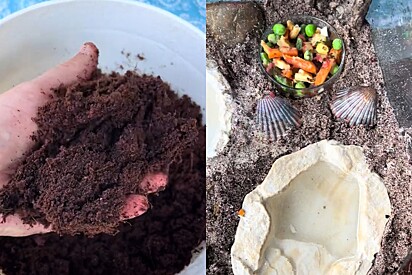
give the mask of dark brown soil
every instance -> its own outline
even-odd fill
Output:
[[[21,238],[0,237],[0,267],[6,275],[25,274],[39,275],[60,274],[85,275],[92,274],[129,275],[139,274],[152,275],[175,274],[191,261],[191,252],[205,237],[205,127],[198,127],[199,133],[199,138],[194,147],[185,150],[180,161],[174,163],[170,166],[169,183],[165,191],[149,197],[152,207],[147,213],[142,216],[124,223],[119,228],[119,233],[115,236],[104,234],[100,234],[90,238],[81,235],[73,236],[60,236],[54,233]],[[186,101],[187,105],[183,105],[177,108],[176,112],[187,112],[200,123],[199,109]]]
[[[238,220],[236,212],[241,207],[244,196],[262,182],[275,160],[282,156],[296,151],[308,145],[324,139],[333,139],[345,144],[360,145],[364,150],[370,169],[381,176],[388,190],[392,206],[392,213],[387,224],[380,252],[376,256],[369,274],[396,274],[412,244],[412,170],[411,161],[407,151],[407,142],[404,131],[400,130],[392,109],[386,95],[382,74],[371,40],[371,29],[365,23],[358,31],[348,25],[348,16],[338,14],[343,10],[346,15],[352,14],[350,3],[360,1],[335,1],[328,4],[326,10],[315,9],[317,1],[292,1],[267,1],[263,6],[268,27],[289,14],[306,14],[322,18],[334,26],[343,37],[347,48],[347,57],[344,71],[332,90],[314,98],[290,101],[303,115],[303,126],[293,131],[285,138],[272,143],[262,142],[253,136],[254,118],[257,99],[261,97],[264,91],[273,89],[272,83],[265,76],[258,66],[257,55],[259,35],[250,35],[243,43],[230,47],[217,42],[208,31],[207,40],[207,56],[217,61],[221,70],[231,84],[234,110],[230,140],[221,154],[207,163],[207,242],[208,274],[232,274],[230,260],[230,249],[233,243]],[[330,99],[337,89],[360,84],[366,84],[375,88],[379,94],[377,126],[370,128],[360,126],[349,128],[344,122],[335,120],[329,108]]]
[[[117,90],[125,96],[136,91],[136,87],[141,87],[144,94],[140,95],[145,101],[135,100],[133,108],[124,101],[121,110],[116,110],[114,101],[110,102],[107,96],[107,106],[97,105],[102,108],[93,112],[117,115],[120,121],[127,121],[128,110],[136,110],[141,115],[153,113],[164,113],[158,116],[159,122],[170,125],[158,125],[153,118],[151,127],[160,127],[159,131],[145,131],[144,135],[133,127],[134,123],[129,123],[122,132],[117,134],[117,142],[112,146],[114,153],[116,147],[124,147],[125,155],[118,151],[117,156],[122,162],[133,143],[126,134],[154,138],[146,142],[146,146],[153,151],[146,151],[146,157],[152,160],[156,169],[165,164],[154,157],[169,153],[162,150],[170,149],[177,153],[176,149],[169,147],[179,133],[198,133],[197,138],[179,139],[187,144],[180,149],[181,154],[169,167],[169,182],[167,188],[158,194],[148,196],[152,207],[148,212],[137,218],[122,223],[117,228],[119,232],[115,235],[97,234],[92,239],[82,234],[71,236],[60,236],[56,233],[20,238],[0,237],[0,267],[6,275],[21,274],[115,274],[146,274],[150,275],[175,274],[190,262],[193,250],[205,239],[206,216],[205,211],[205,159],[206,133],[199,107],[186,96],[179,98],[160,79],[147,76],[140,77],[128,72],[127,77],[112,75],[110,81],[106,76],[89,83],[90,91],[99,91],[106,97],[103,87],[119,86]],[[99,144],[103,148],[115,139],[112,135],[105,144],[105,138],[101,137],[104,133],[94,134],[94,142]],[[77,133],[77,142],[73,142],[72,146],[91,143],[86,134],[82,141]],[[169,131],[172,126],[181,124],[191,126],[180,132]],[[157,135],[162,133],[162,128],[166,130],[165,139],[161,140]],[[49,136],[57,135],[61,132],[57,131],[43,133]],[[51,110],[52,104],[42,109],[44,114]],[[169,118],[168,111],[176,118],[164,121],[164,117]],[[44,118],[38,117],[40,123],[50,123]],[[96,211],[109,211],[107,206],[102,209],[96,207]],[[54,125],[62,132],[67,133],[62,126]],[[151,103],[151,107],[144,107],[148,99]],[[84,97],[78,104],[88,102]],[[116,100],[122,100],[119,93]],[[80,94],[73,93],[74,98]],[[100,126],[106,125],[103,121]]]
[[[9,183],[0,193],[0,208],[4,214],[18,213],[26,223],[39,222],[52,225],[54,232],[68,234],[84,233],[90,235],[101,233],[116,233],[120,220],[120,214],[128,194],[141,194],[145,195],[149,192],[138,185],[146,174],[152,172],[167,172],[170,162],[180,159],[183,150],[193,145],[198,135],[196,118],[199,114],[199,108],[193,106],[189,98],[185,97],[180,98],[159,78],[128,72],[124,75],[114,74],[96,76],[94,80],[57,90],[53,100],[39,109],[38,116],[34,119],[40,130],[33,136],[37,143],[34,149],[27,154]]]
[[[412,273],[412,251],[407,258],[402,268],[402,271],[399,272],[399,275],[411,275]]]

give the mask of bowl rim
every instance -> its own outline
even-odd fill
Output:
[[[276,81],[276,79],[266,71],[265,67],[264,67],[260,57],[260,53],[262,53],[262,46],[258,45],[258,62],[260,67],[268,78],[277,85],[285,89],[292,90],[294,93],[312,89],[320,89],[318,90],[324,89],[338,78],[343,70],[345,64],[346,56],[346,48],[344,40],[342,37],[333,26],[324,20],[314,16],[301,14],[299,15],[283,16],[282,18],[273,24],[282,23],[282,24],[288,20],[292,20],[294,22],[301,21],[304,16],[306,19],[317,20],[321,22],[327,27],[329,32],[335,34],[337,38],[341,39],[342,43],[342,59],[337,73],[335,73],[332,77],[328,79],[321,85],[307,88],[297,88],[288,86]],[[273,32],[272,27],[268,27],[263,33],[259,42],[263,39],[265,41],[267,36],[269,32]]]

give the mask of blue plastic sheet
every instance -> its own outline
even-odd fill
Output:
[[[205,4],[206,6],[206,0],[138,0],[139,2],[143,2],[159,7],[172,13],[188,21],[203,31],[205,31],[206,17]],[[0,0],[0,19],[12,13],[25,8],[32,5],[42,2],[47,2],[44,0]]]

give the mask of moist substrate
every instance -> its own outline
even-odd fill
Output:
[[[166,172],[170,163],[180,158],[183,150],[193,145],[198,135],[196,116],[199,114],[199,109],[193,108],[186,110],[192,103],[188,97],[179,97],[158,77],[143,75],[128,72],[124,75],[114,74],[108,75],[100,74],[90,81],[56,90],[54,99],[41,108],[34,119],[38,126],[38,131],[33,135],[36,145],[24,158],[7,186],[0,191],[0,208],[4,214],[18,213],[25,223],[41,222],[46,225],[51,224],[54,231],[64,234],[84,233],[90,235],[101,233],[116,233],[120,220],[120,214],[125,204],[126,196],[130,194],[148,194],[147,186],[138,186],[147,173]]]
[[[412,170],[411,161],[407,150],[408,146],[404,131],[399,127],[386,94],[382,73],[371,40],[371,28],[364,22],[358,31],[349,24],[352,5],[362,1],[266,1],[262,5],[268,26],[290,15],[299,14],[313,15],[329,22],[343,36],[347,51],[344,71],[332,89],[317,97],[300,100],[291,100],[292,104],[300,110],[303,115],[303,124],[301,128],[294,130],[285,138],[272,143],[263,142],[253,135],[254,119],[257,99],[261,97],[265,91],[272,90],[274,86],[259,67],[257,56],[260,33],[250,34],[243,43],[232,46],[225,46],[215,40],[208,31],[207,38],[207,57],[217,61],[232,89],[231,95],[233,99],[234,110],[230,140],[221,154],[207,163],[207,244],[208,274],[231,274],[230,253],[239,219],[236,213],[241,207],[244,196],[262,182],[276,159],[324,139],[333,139],[342,143],[361,146],[364,150],[370,169],[381,177],[387,187],[392,206],[392,211],[385,230],[381,249],[376,255],[369,274],[396,274],[412,245]],[[345,123],[334,118],[329,107],[332,95],[339,89],[360,84],[372,85],[379,94],[377,126],[371,128],[360,126],[351,128]],[[326,9],[319,9],[316,4],[325,3]]]

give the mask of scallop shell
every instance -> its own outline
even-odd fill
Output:
[[[331,104],[331,109],[335,117],[343,119],[348,122],[350,126],[362,124],[370,126],[373,126],[376,122],[377,97],[377,93],[375,89],[371,87],[361,86],[355,86],[337,92]]]
[[[289,103],[285,98],[277,97],[272,94],[259,100],[257,104],[257,115],[256,119],[258,128],[259,131],[265,134],[266,138],[270,140],[275,140],[286,135],[288,129],[289,129],[301,126],[301,116],[300,112]]]

